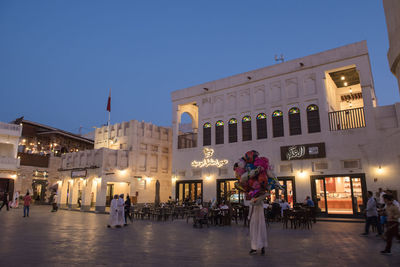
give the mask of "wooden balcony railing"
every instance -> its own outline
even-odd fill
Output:
[[[39,167],[48,168],[49,164],[50,155],[46,155],[34,154],[23,153],[19,152],[18,155],[20,158],[20,165],[25,166],[30,166]]]
[[[188,148],[197,147],[197,133],[186,133],[178,136],[178,149],[183,149]]]
[[[366,126],[364,111],[363,107],[359,108],[350,109],[332,112],[329,112],[329,121],[330,131],[334,131],[351,129],[367,127]]]

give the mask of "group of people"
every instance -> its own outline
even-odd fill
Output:
[[[124,198],[124,194],[120,194],[122,195],[114,195],[114,197],[111,202],[110,207],[110,215],[109,222],[107,226],[108,228],[116,226],[115,227],[119,228],[123,226],[127,226],[127,221],[128,217],[131,222],[132,222],[131,207],[131,201],[129,196],[128,194],[125,201]]]
[[[9,208],[18,208],[19,206],[19,193],[17,190],[14,195],[13,200],[11,203],[9,200],[9,196],[7,192],[4,192],[2,198],[2,204],[0,207],[0,211],[5,206],[8,212],[9,210]],[[29,213],[30,205],[32,201],[29,190],[23,198],[24,205],[23,210],[23,217],[29,217]]]
[[[13,199],[14,200],[10,201],[8,192],[4,192],[1,197],[2,203],[0,207],[0,211],[5,205],[8,212],[9,208],[18,208],[19,206],[19,191],[18,191],[14,193]]]
[[[380,188],[376,195],[378,198],[374,198],[372,191],[368,191],[368,200],[367,205],[365,210],[366,216],[365,232],[360,235],[364,236],[368,236],[369,232],[370,226],[373,225],[377,228],[377,236],[382,236],[384,231],[383,230],[385,227],[386,229],[385,233],[386,245],[385,249],[381,251],[381,254],[391,254],[392,241],[395,236],[400,242],[400,236],[398,231],[400,216],[400,206],[398,201],[394,199],[392,192],[389,190],[384,191]]]

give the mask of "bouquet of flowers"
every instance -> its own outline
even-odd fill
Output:
[[[260,157],[258,151],[252,150],[246,153],[239,161],[234,164],[234,169],[235,175],[238,180],[239,181],[234,184],[237,189],[246,193],[247,199],[256,198],[267,193],[276,188],[283,190],[283,186],[279,184],[279,182],[272,170],[272,167],[269,162],[268,158],[264,157]]]

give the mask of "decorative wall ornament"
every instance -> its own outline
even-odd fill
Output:
[[[316,77],[314,73],[312,74],[310,74],[304,77],[304,95],[311,95],[316,94]]]
[[[262,85],[257,87],[254,89],[254,105],[261,105],[265,104],[265,87],[266,86]]]
[[[239,102],[239,107],[242,108],[249,107],[250,105],[250,89],[248,88],[246,89],[244,89],[240,90],[239,95],[240,95]]]
[[[204,148],[203,151],[204,155],[204,159],[201,161],[192,161],[191,166],[197,168],[201,168],[206,167],[215,166],[219,168],[228,164],[228,160],[224,159],[221,160],[217,159],[213,159],[212,157],[214,153],[214,149],[210,148]]]
[[[276,81],[278,82],[271,83],[271,95],[270,93],[271,98],[270,101],[273,102],[277,102],[281,100],[281,83],[280,81]]]
[[[286,80],[286,89],[287,97],[290,98],[297,98],[298,96],[298,85],[297,78],[294,78]]]

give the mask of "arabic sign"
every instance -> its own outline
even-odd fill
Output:
[[[200,168],[212,166],[215,166],[219,168],[227,164],[228,162],[228,160],[224,159],[221,160],[217,159],[213,159],[212,157],[214,153],[214,150],[210,148],[204,148],[203,151],[204,155],[204,159],[201,161],[192,161],[191,166],[196,168]]]
[[[325,158],[326,156],[325,147],[325,143],[316,143],[312,144],[307,144],[288,146],[281,147],[281,160],[295,160],[302,159],[321,158]]]

